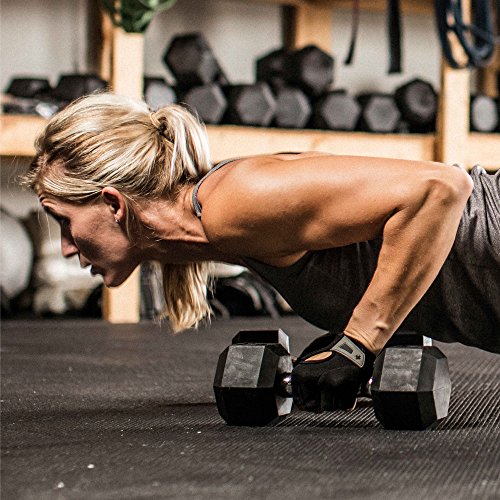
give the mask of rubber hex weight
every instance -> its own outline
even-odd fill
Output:
[[[183,102],[192,110],[195,111],[202,121],[208,124],[218,124],[222,119],[227,107],[227,101],[223,92],[219,86],[215,84],[210,84],[201,86],[194,87],[187,92],[183,98]]]
[[[328,90],[333,81],[334,63],[334,58],[316,46],[309,45],[293,52],[286,58],[285,69],[285,78],[290,86],[297,86],[310,96],[316,97]]]
[[[256,60],[256,79],[259,81],[263,81],[269,84],[272,89],[276,92],[286,85],[285,76],[285,65],[287,58],[290,54],[290,50],[283,48],[272,51]]]
[[[174,37],[171,42],[164,55],[163,60],[174,76],[179,86],[185,88],[190,88],[196,86],[204,85],[216,82],[225,85],[227,81],[208,43],[201,33],[191,33]]]
[[[304,128],[308,122],[311,115],[311,106],[308,98],[299,88],[283,87],[276,92],[276,107],[275,122],[276,126],[284,128]]]
[[[156,110],[176,102],[176,96],[175,92],[171,86],[167,84],[167,83],[163,77],[144,77],[144,86],[143,90],[144,94],[144,98],[146,102],[152,110]]]
[[[401,119],[401,114],[392,95],[380,93],[364,94],[358,96],[358,101],[361,106],[361,114],[359,124],[359,129],[365,131],[381,133],[390,133],[396,131]]]
[[[5,92],[13,96],[24,98],[33,98],[38,96],[51,90],[51,87],[48,80],[43,78],[13,78],[10,82]]]
[[[435,346],[406,346],[402,347],[388,347],[378,356],[375,362],[371,389],[376,417],[386,429],[411,430],[422,430],[448,415],[448,410],[451,392],[451,384],[447,360],[444,354]]]
[[[396,89],[394,96],[395,100],[404,120],[408,123],[412,132],[429,132],[435,129],[435,123],[438,105],[438,99],[437,94],[433,87],[430,83],[420,79],[414,79]]]
[[[471,130],[479,132],[494,132],[497,128],[499,124],[499,112],[497,104],[493,98],[484,94],[479,94],[471,97],[470,106],[470,126]]]
[[[233,343],[221,353],[219,358],[214,381],[214,391],[218,410],[221,416],[229,425],[250,426],[264,426],[290,413],[292,405],[289,380],[292,369],[292,359],[288,352],[288,337],[280,329],[260,332],[241,332],[233,339]]]
[[[354,97],[350,95],[345,91],[341,90],[328,92],[317,101],[314,107],[313,122],[313,127],[335,130],[353,131],[357,125],[361,111],[361,106]]]
[[[226,88],[226,93],[228,97],[228,110],[224,120],[229,123],[240,125],[255,126],[269,126],[275,114],[276,106],[276,100],[269,86],[263,82],[257,82],[256,84],[240,85],[233,86]]]
[[[50,94],[51,97],[59,101],[70,102],[84,96],[107,87],[107,82],[95,74],[65,74],[60,76],[57,86],[54,89]]]

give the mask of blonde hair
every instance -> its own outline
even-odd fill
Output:
[[[103,186],[113,186],[123,194],[126,205],[126,218],[125,229],[130,239],[140,231],[134,212],[135,202],[142,199],[176,198],[183,186],[196,183],[211,167],[208,140],[203,125],[181,105],[171,105],[152,112],[144,102],[107,92],[89,95],[74,102],[52,118],[35,142],[35,156],[28,171],[21,180],[22,184],[36,191],[75,204],[93,203],[99,198]],[[210,312],[207,296],[210,272],[208,263],[162,264],[163,290],[165,309],[161,316],[169,318],[175,331],[197,326]]]

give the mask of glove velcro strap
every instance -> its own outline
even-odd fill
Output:
[[[355,364],[360,368],[363,368],[365,364],[365,358],[366,360],[365,352],[359,347],[348,337],[344,335],[334,346],[329,349],[333,352],[337,352],[348,359]]]

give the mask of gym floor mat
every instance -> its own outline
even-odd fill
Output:
[[[239,329],[283,328],[289,335],[293,355],[322,332],[293,316],[275,320],[262,318],[213,321],[211,327],[176,335],[155,324],[112,325],[96,320],[3,321],[2,326],[1,496],[3,500],[20,499],[294,499],[490,499],[500,499],[500,356],[461,346],[438,344],[449,360],[453,386],[449,417],[426,431],[385,431],[376,420],[369,400],[364,400],[354,411],[314,414],[296,411],[277,424],[262,428],[229,427],[221,420],[214,403],[212,384],[218,356]]]

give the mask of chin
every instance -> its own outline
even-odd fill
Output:
[[[103,274],[103,282],[106,287],[111,288],[115,288],[123,284],[129,277],[132,274],[133,270],[127,273],[118,275],[114,275],[114,276],[109,273]]]

